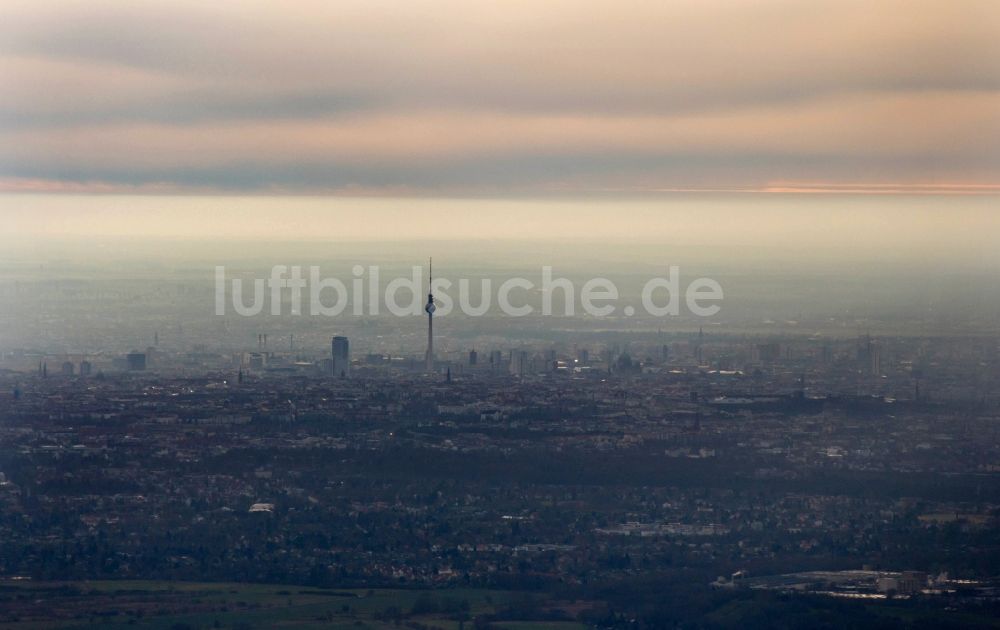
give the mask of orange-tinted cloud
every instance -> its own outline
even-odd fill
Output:
[[[297,3],[294,10],[265,1],[223,5],[183,1],[151,5],[113,0],[82,4],[60,1],[9,2],[0,34],[0,176],[20,180],[102,181],[127,188],[163,184],[184,188],[313,189],[566,189],[766,188],[777,180],[891,183],[993,183],[1000,161],[1000,4],[979,0],[760,2],[705,0],[624,3],[605,0],[503,3],[346,1]]]

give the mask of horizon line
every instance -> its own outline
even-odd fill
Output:
[[[152,182],[140,184],[125,184],[96,180],[79,181],[13,177],[0,179],[0,194],[96,195],[273,197],[278,196],[371,198],[494,198],[544,196],[600,195],[701,194],[739,194],[772,195],[797,194],[822,195],[1000,195],[1000,183],[964,182],[877,182],[873,183],[855,182],[775,181],[756,186],[712,187],[687,186],[574,188],[563,186],[544,186],[533,190],[523,189],[512,190],[464,189],[437,190],[402,186],[373,187],[353,186],[326,188],[290,188],[275,186],[250,189],[190,186],[167,182]]]

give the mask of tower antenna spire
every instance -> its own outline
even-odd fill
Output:
[[[434,368],[433,326],[433,314],[436,309],[432,289],[432,257],[429,257],[429,278],[427,302],[424,309],[428,317],[428,324],[427,347],[425,357],[425,367],[428,372],[432,372]]]

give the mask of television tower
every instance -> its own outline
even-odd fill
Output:
[[[429,278],[427,302],[424,309],[428,316],[428,330],[427,347],[425,359],[426,365],[426,371],[431,372],[434,368],[433,330],[433,314],[436,309],[432,292],[432,257],[429,260]]]

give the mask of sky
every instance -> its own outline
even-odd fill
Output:
[[[453,270],[463,261],[581,269],[612,268],[622,264],[634,270],[678,264],[689,270],[734,269],[751,276],[758,268],[781,273],[810,270],[854,276],[900,269],[919,278],[972,270],[989,271],[993,287],[1000,267],[1000,214],[992,195],[819,195],[698,192],[616,198],[587,196],[464,198],[324,195],[0,194],[0,280],[9,261],[22,271],[26,260],[59,269],[65,261],[128,261],[121,269],[131,269],[135,260],[196,262],[209,278],[214,265],[242,259],[266,260],[270,264],[317,264],[332,257],[365,264],[395,262],[420,265],[431,255],[439,266]]]
[[[684,190],[785,192],[1000,193],[1000,2],[964,0],[675,0],[671,1],[563,0],[501,2],[364,0],[269,2],[7,0],[0,29],[0,192],[420,195],[619,194]]]

